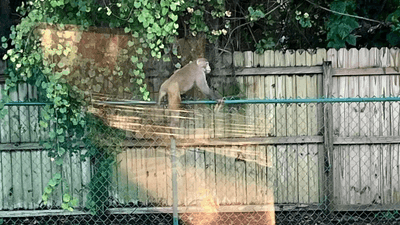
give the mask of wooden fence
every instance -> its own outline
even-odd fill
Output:
[[[328,197],[336,210],[365,209],[399,209],[400,165],[400,102],[377,103],[332,103],[332,122],[330,128],[323,122],[327,120],[322,104],[267,104],[245,105],[216,113],[203,106],[196,106],[196,110],[205,114],[183,125],[187,128],[194,127],[206,128],[213,135],[193,133],[195,139],[210,138],[223,138],[206,146],[179,147],[178,176],[178,197],[180,206],[199,206],[204,196],[211,195],[220,206],[219,210],[244,210],[239,208],[231,209],[229,205],[252,205],[251,211],[268,203],[272,192],[275,204],[290,204],[320,207]],[[249,52],[235,52],[233,56],[235,69],[216,69],[211,79],[214,84],[233,78],[241,89],[241,94],[249,99],[258,98],[280,99],[285,98],[318,98],[328,94],[332,97],[349,97],[400,96],[398,67],[400,62],[399,49],[352,49],[304,51],[266,51],[262,56]],[[18,115],[8,117],[8,121],[1,121],[0,210],[37,208],[41,198],[41,192],[52,172],[62,170],[69,176],[74,195],[81,198],[80,205],[84,204],[86,192],[85,186],[90,180],[90,162],[79,162],[74,157],[62,168],[58,168],[37,145],[32,126],[37,126],[34,121],[27,120],[40,111],[34,107],[22,107],[14,110]],[[153,203],[159,206],[170,206],[172,202],[171,169],[168,152],[165,147],[150,143],[144,146],[132,145],[118,156],[111,193],[121,204],[136,203]],[[332,168],[331,178],[326,176],[326,148],[323,134],[331,128],[333,148],[329,156]],[[331,93],[323,85],[324,81],[322,65],[324,61],[332,61],[332,76]],[[12,100],[23,100],[35,93],[27,86],[16,93]],[[245,155],[247,160],[238,160],[238,153]],[[231,56],[223,55],[224,63],[229,62]],[[55,205],[61,202],[61,197],[56,195]],[[232,136],[242,144],[236,144],[231,140]],[[180,212],[188,209],[183,207]]]

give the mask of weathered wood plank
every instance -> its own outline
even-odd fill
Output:
[[[382,145],[382,161],[381,159],[382,179],[380,185],[381,185],[382,195],[382,203],[385,204],[389,204],[393,203],[393,200],[391,188],[392,178],[393,180],[392,173],[392,159],[391,161],[392,153],[392,149],[390,145]]]
[[[371,183],[370,181],[371,194],[371,198],[374,203],[381,204],[382,202],[382,196],[381,187],[380,185],[382,181],[381,164],[381,146],[379,145],[374,145],[371,147],[370,168],[371,172],[370,173],[370,177]]]
[[[14,209],[23,208],[24,206],[24,199],[23,194],[24,196],[23,187],[23,180],[24,180],[23,176],[22,165],[23,165],[22,160],[22,156],[21,151],[11,152],[11,160],[10,162],[12,166],[10,171],[12,175],[13,179],[12,180],[12,204],[13,202],[12,208]]]
[[[52,169],[52,160],[49,156],[48,158],[48,151],[40,151],[41,173],[42,175],[40,180],[43,188],[43,189],[39,191],[42,192],[47,185],[49,181],[53,176]],[[54,201],[57,197],[58,196],[50,195],[47,205],[51,207],[52,206],[56,206],[56,202]]]
[[[245,160],[239,160],[235,159],[235,169],[236,175],[235,173],[236,187],[236,201],[234,201],[238,204],[247,204],[246,182],[246,164]],[[246,146],[245,146],[238,148],[238,159],[240,155],[246,155]]]
[[[301,203],[307,203],[309,202],[310,194],[309,190],[310,187],[309,176],[315,176],[315,174],[310,174],[309,168],[308,165],[309,163],[308,159],[308,154],[307,145],[298,145],[298,167],[297,171],[298,179],[298,202]]]
[[[232,190],[227,190],[230,185],[229,181],[230,175],[229,171],[227,171],[227,165],[226,161],[227,155],[225,152],[227,150],[223,147],[217,147],[219,148],[215,148],[215,176],[216,187],[217,204],[220,205],[224,204],[228,204],[227,193],[227,191],[231,191]]]
[[[277,199],[279,187],[280,187],[278,183],[279,182],[278,178],[281,174],[277,173],[277,147],[272,145],[268,145],[266,146],[267,166],[266,170],[267,188],[267,194],[266,192],[267,201]]]
[[[299,67],[304,66],[308,65],[307,64],[306,57],[306,51],[304,49],[300,49],[295,51],[295,66]]]
[[[267,156],[266,152],[267,150],[267,146],[255,146],[257,153],[255,157],[255,161],[257,162],[261,162],[260,164],[256,164],[256,197],[257,195],[256,202],[258,204],[266,204],[267,202],[268,185],[267,178],[267,165],[268,167],[267,160]]]
[[[0,211],[5,209],[4,206],[3,201],[4,203],[3,188],[3,181],[4,183],[3,176],[3,167],[2,154],[4,153],[0,152]],[[3,163],[6,164],[6,162]]]
[[[288,164],[288,157],[287,146],[285,145],[279,145],[278,147],[277,145],[276,164],[277,185],[276,198],[276,203],[285,203],[289,202],[288,195]]]
[[[195,175],[196,165],[196,156],[195,152],[196,150],[192,148],[188,149],[187,149],[185,154],[186,158],[186,169],[185,167],[186,172],[187,192],[187,197],[186,195],[187,201],[187,205],[196,205],[196,186],[197,184]]]
[[[255,108],[256,106],[254,104],[252,105],[247,104],[243,106],[246,108],[246,127],[247,127],[246,131],[246,135],[249,136],[253,136],[256,134],[255,131]],[[246,98],[249,99],[254,99],[255,95],[254,91],[258,88],[258,84],[255,82],[257,77],[249,76],[245,78],[246,86],[247,86],[246,91]]]
[[[147,178],[146,185],[148,199],[148,202],[151,203],[157,202],[158,196],[157,168],[158,161],[157,160],[157,153],[155,147],[151,147],[151,148],[146,150],[147,154],[146,167],[146,180]],[[128,177],[128,184],[129,186],[128,192],[130,191],[129,189],[132,188],[132,182],[131,182]],[[184,200],[184,195],[182,196],[178,191],[178,201],[180,198]],[[177,157],[176,158],[177,161],[179,160],[178,156],[180,155],[180,151],[176,150]],[[179,167],[177,166],[177,174],[178,172],[177,180],[178,182],[179,172]],[[130,196],[130,203],[132,200],[132,196]],[[128,174],[130,170],[129,168],[128,172]],[[176,164],[179,165],[178,162]]]
[[[33,195],[33,189],[38,187],[33,187],[33,181],[34,177],[32,175],[33,167],[39,166],[30,164],[32,163],[31,159],[32,159],[31,151],[22,151],[21,154],[22,172],[21,177],[22,175],[22,182],[20,185],[22,186],[23,202],[23,207],[26,209],[33,209],[33,200],[34,202]]]
[[[136,153],[137,150],[132,148],[127,148],[126,151],[126,169],[122,168],[123,164],[118,164],[119,169],[120,167],[121,172],[126,171],[126,173],[127,181],[129,185],[127,188],[127,196],[129,196],[129,202],[136,204],[138,203],[138,178],[139,180],[138,175],[136,169],[137,162]],[[117,183],[113,184],[111,185],[117,188]],[[119,159],[118,159],[118,155],[116,160],[121,160]],[[118,189],[118,195],[120,194]]]
[[[228,187],[233,187],[235,186],[237,181],[236,170],[236,164],[235,157],[231,157],[231,153],[233,152],[235,156],[240,151],[239,147],[235,146],[236,147],[224,147],[224,151],[226,156],[225,158],[226,166],[225,168],[226,172],[226,177],[227,177],[225,190],[226,196],[226,200],[221,202],[223,203],[226,202],[226,204],[233,204],[237,202],[237,198],[236,198],[238,189],[234,188],[230,188]]]
[[[244,67],[253,67],[254,59],[253,57],[254,55],[252,51],[245,51],[244,54]]]
[[[370,54],[368,66],[371,67],[380,67],[381,63],[380,65],[379,49],[375,47],[371,47],[373,48],[370,48],[369,52]]]
[[[360,159],[359,166],[358,170],[360,171],[360,190],[356,190],[360,192],[360,204],[371,204],[372,202],[371,198],[370,179],[370,175],[371,171],[370,166],[370,159],[371,149],[369,145],[360,145],[359,157]]]
[[[328,209],[332,209],[334,196],[334,190],[332,190],[334,187],[334,170],[336,169],[333,164],[332,158],[334,154],[333,151],[333,134],[334,130],[333,123],[333,113],[331,104],[325,104],[324,109],[324,129],[323,133],[324,137],[324,143],[323,156],[319,157],[319,159],[324,161],[323,168],[320,179],[323,184],[323,189],[325,190],[324,197],[324,204]],[[332,71],[332,62],[324,62],[323,66],[324,70],[323,79],[323,84],[324,96],[332,96],[333,94],[332,83],[333,81],[331,73]]]
[[[257,155],[259,154],[259,150],[260,149],[255,146],[246,147],[245,165],[246,167],[246,177],[245,181],[246,187],[246,193],[247,197],[246,200],[247,204],[253,205],[257,203],[257,199],[262,196],[257,196],[257,175],[258,177],[256,166],[259,164],[256,164]]]
[[[351,146],[349,150],[350,154],[349,167],[351,171],[348,172],[350,177],[350,202],[360,204],[360,189],[361,191],[360,182],[360,164],[359,145],[355,146]],[[357,103],[350,103],[348,107],[350,120],[349,127],[349,136],[360,136],[360,105]],[[349,77],[349,90],[348,97],[359,97],[359,81],[358,77]],[[349,50],[349,68],[359,68],[359,53],[357,49],[353,48]]]
[[[266,113],[265,111],[266,105],[254,105],[255,115],[254,121],[255,127],[255,135],[260,136],[264,136],[266,135],[265,130],[266,132],[266,121],[265,117]],[[254,98],[261,99],[265,99],[265,77],[263,76],[255,76],[254,79],[255,86],[254,93]]]
[[[398,53],[398,48],[390,48],[389,51],[389,56],[388,54],[389,60],[389,65],[392,67],[398,67],[398,62],[396,60],[396,56]]]
[[[147,161],[147,149],[141,149],[137,150],[137,161],[138,165],[137,168],[137,172],[139,179],[139,185],[138,198],[139,202],[144,203],[142,204],[147,204],[148,200],[147,185],[147,169],[146,165]],[[120,189],[122,194],[125,187],[125,191],[126,189],[126,179],[123,178],[119,180],[118,181],[119,191]],[[169,200],[172,205],[172,197],[167,199]],[[171,177],[166,178],[171,180]],[[123,159],[123,157],[120,158]]]
[[[266,126],[265,124],[266,129],[265,134],[266,132],[266,136],[276,136],[277,134],[277,119],[276,112],[277,106],[272,104],[266,104],[265,106],[266,120]],[[276,76],[268,76],[266,77],[265,78],[265,98],[272,99],[276,98],[276,85],[277,87],[276,80]]]
[[[126,159],[127,159],[125,150],[116,156],[116,160],[115,169],[114,173],[112,186],[115,187],[116,194],[115,198],[120,202],[123,204],[125,203],[124,198],[127,195],[123,192],[126,190],[126,184],[122,183],[123,177],[126,176]],[[99,162],[96,162],[97,165],[93,165],[95,166],[99,166]]]
[[[390,190],[393,197],[393,203],[396,203],[400,202],[400,149],[398,144],[396,145],[392,145],[392,154],[391,159],[392,169],[392,173],[391,180],[392,178],[391,186]]]
[[[243,67],[244,65],[244,56],[243,52],[241,52],[235,51],[233,55],[233,59],[234,61],[233,63],[235,67]]]
[[[274,66],[277,67],[285,66],[285,54],[280,50],[276,51],[275,50],[274,59]]]
[[[253,58],[254,62],[253,63],[253,67],[260,67],[261,63],[264,63],[260,61],[263,61],[263,55],[259,54],[255,52],[253,52]]]
[[[178,205],[187,205],[187,187],[186,174],[188,170],[186,167],[186,159],[185,157],[186,149],[178,148],[176,149],[177,157],[176,156],[177,163],[177,173],[178,195]],[[166,189],[165,185],[163,185],[165,182],[160,181],[159,177],[162,175],[160,174],[165,167],[161,165],[163,164],[158,163],[157,156],[155,165],[156,169],[156,178],[155,182],[157,182],[157,196],[158,202],[162,202],[162,197],[161,193]]]
[[[308,198],[308,202],[311,203],[316,203],[319,201],[320,197],[321,196],[319,192],[322,181],[319,179],[322,178],[322,174],[320,174],[319,167],[318,148],[322,147],[322,145],[313,144],[309,144],[308,147],[307,157],[308,163],[308,185],[309,183],[308,190],[309,195]]]
[[[330,48],[329,50],[328,48],[327,55],[327,61],[331,61],[332,65],[332,68],[338,68],[338,53],[336,49],[332,48]]]
[[[30,118],[29,122],[29,126],[30,142],[38,142],[39,140],[39,106],[29,106],[29,116]],[[38,98],[37,92],[37,88],[36,87],[32,85],[28,85],[28,98],[34,100]]]
[[[2,172],[1,182],[2,184],[2,190],[1,194],[3,197],[3,209],[8,209],[10,210],[14,208],[13,205],[14,204],[13,199],[13,181],[14,177],[12,171],[13,164],[11,160],[11,152],[0,152],[1,158],[1,165],[0,169]]]
[[[10,123],[9,116],[6,116],[0,120],[0,143],[9,143],[10,141],[11,130],[10,129]],[[5,84],[0,84],[0,99],[2,99],[2,90],[4,90]],[[10,108],[9,106],[5,106],[5,109],[7,109],[9,113],[10,110]]]
[[[196,204],[199,205],[203,199],[202,198],[203,193],[207,192],[206,191],[205,180],[206,182],[205,166],[206,168],[205,159],[205,149],[203,148],[197,148],[194,155],[195,155],[195,177],[195,186],[196,184],[195,191],[196,191],[195,196]]]
[[[8,114],[9,123],[8,125],[10,129],[9,128],[10,136],[10,142],[20,142],[21,140],[21,130],[19,129],[20,125],[20,117],[19,110],[18,106],[12,106],[7,109],[9,109]],[[12,102],[13,101],[18,101],[18,88],[16,88],[16,91],[13,91],[9,93]]]
[[[273,67],[275,64],[275,52],[272,50],[266,50],[263,55],[263,63],[260,63],[260,66],[263,67]]]
[[[390,65],[390,52],[389,48],[385,47],[382,47],[379,51],[379,57],[378,61],[380,61],[380,66],[383,67],[389,67]]]
[[[168,190],[167,181],[167,175],[169,171],[166,167],[166,161],[169,160],[168,155],[165,148],[161,147],[160,147],[156,149],[159,156],[157,161],[159,162],[157,165],[157,181],[158,187],[157,191],[158,195],[158,200],[162,205],[166,205],[167,203],[167,193],[169,189]],[[178,162],[178,166],[182,166],[182,170],[186,170],[186,161],[185,157],[186,149],[182,149],[184,151],[179,159],[180,159]],[[186,174],[182,174],[182,179],[186,180]],[[135,169],[137,172],[137,165],[135,165]],[[136,188],[136,192],[138,192],[138,188]],[[138,175],[137,174],[136,179],[138,179]],[[137,184],[140,181],[136,181]],[[185,186],[185,191],[186,189],[186,184]],[[185,195],[185,199],[186,201],[186,197]],[[136,151],[135,154],[137,154]]]
[[[214,147],[209,147],[205,152],[205,187],[207,194],[207,198],[210,199],[216,200],[217,198],[217,194],[216,177],[216,172],[217,174],[216,167],[216,162],[215,160],[216,156],[216,152]],[[212,207],[211,204],[210,207]]]

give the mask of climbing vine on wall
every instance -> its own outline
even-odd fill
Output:
[[[121,148],[115,148],[123,137],[116,131],[116,136],[104,135],[108,128],[97,121],[85,110],[89,104],[93,93],[101,93],[103,80],[119,80],[128,78],[131,85],[120,87],[111,87],[123,93],[149,100],[149,94],[145,81],[145,63],[151,58],[168,61],[172,55],[176,55],[178,51],[170,44],[175,41],[179,26],[178,21],[179,17],[185,17],[193,35],[204,32],[210,40],[215,40],[220,34],[226,34],[226,30],[221,29],[217,30],[209,28],[202,19],[207,9],[211,9],[211,15],[217,19],[229,15],[224,9],[224,3],[220,0],[210,0],[206,6],[200,1],[166,0],[157,1],[143,0],[100,1],[92,0],[34,0],[20,6],[16,11],[22,16],[19,25],[12,26],[9,37],[1,37],[1,47],[8,50],[2,59],[8,61],[8,67],[5,72],[8,76],[0,105],[0,115],[5,117],[8,108],[3,106],[10,101],[9,93],[15,90],[19,83],[27,83],[36,86],[44,101],[48,103],[42,110],[39,124],[42,129],[48,129],[50,133],[41,139],[42,144],[56,164],[61,166],[68,155],[79,154],[83,144],[88,151],[82,158],[86,160],[97,156],[101,152],[104,157],[89,188],[99,188],[97,183],[106,184],[109,180],[114,156]],[[90,43],[101,42],[90,30],[94,27],[106,27],[111,30],[118,30],[117,34],[108,38],[118,44],[110,44],[105,63],[98,63],[80,51],[79,43],[85,43],[84,48],[90,48]],[[79,201],[71,195],[62,173],[55,173],[43,191],[42,201],[46,204],[55,189],[64,184],[61,208],[72,211]],[[89,194],[87,206],[95,213],[102,208],[100,201],[107,201],[96,197],[94,190]]]

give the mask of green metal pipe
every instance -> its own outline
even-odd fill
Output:
[[[400,101],[400,97],[375,97],[371,98],[325,98],[303,99],[258,99],[236,100],[225,100],[223,104],[271,104],[288,103],[286,104],[293,103],[332,103],[355,102],[387,102]],[[110,101],[104,101],[103,104],[116,105],[154,105],[157,103],[154,101],[126,101],[122,102]],[[217,104],[217,101],[211,100],[199,100],[197,101],[182,101],[182,104],[186,104],[190,105],[197,104]]]
[[[3,104],[6,106],[43,106],[51,104],[52,104],[54,103],[46,102],[11,102]]]

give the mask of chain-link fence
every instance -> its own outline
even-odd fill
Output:
[[[371,99],[235,100],[229,100],[220,108],[207,104],[188,104],[178,113],[152,105],[140,104],[100,104],[90,109],[84,141],[79,146],[80,150],[69,153],[60,166],[48,155],[48,151],[39,145],[39,139],[45,139],[49,129],[39,129],[42,106],[33,104],[7,106],[9,112],[0,125],[1,148],[0,153],[0,224],[212,224],[400,224],[400,181],[400,98]],[[42,202],[42,193],[55,173],[62,173],[62,181],[52,194],[46,205]],[[79,201],[71,213],[62,209],[63,193],[69,193]],[[180,126],[170,127],[171,119],[178,119]]]

